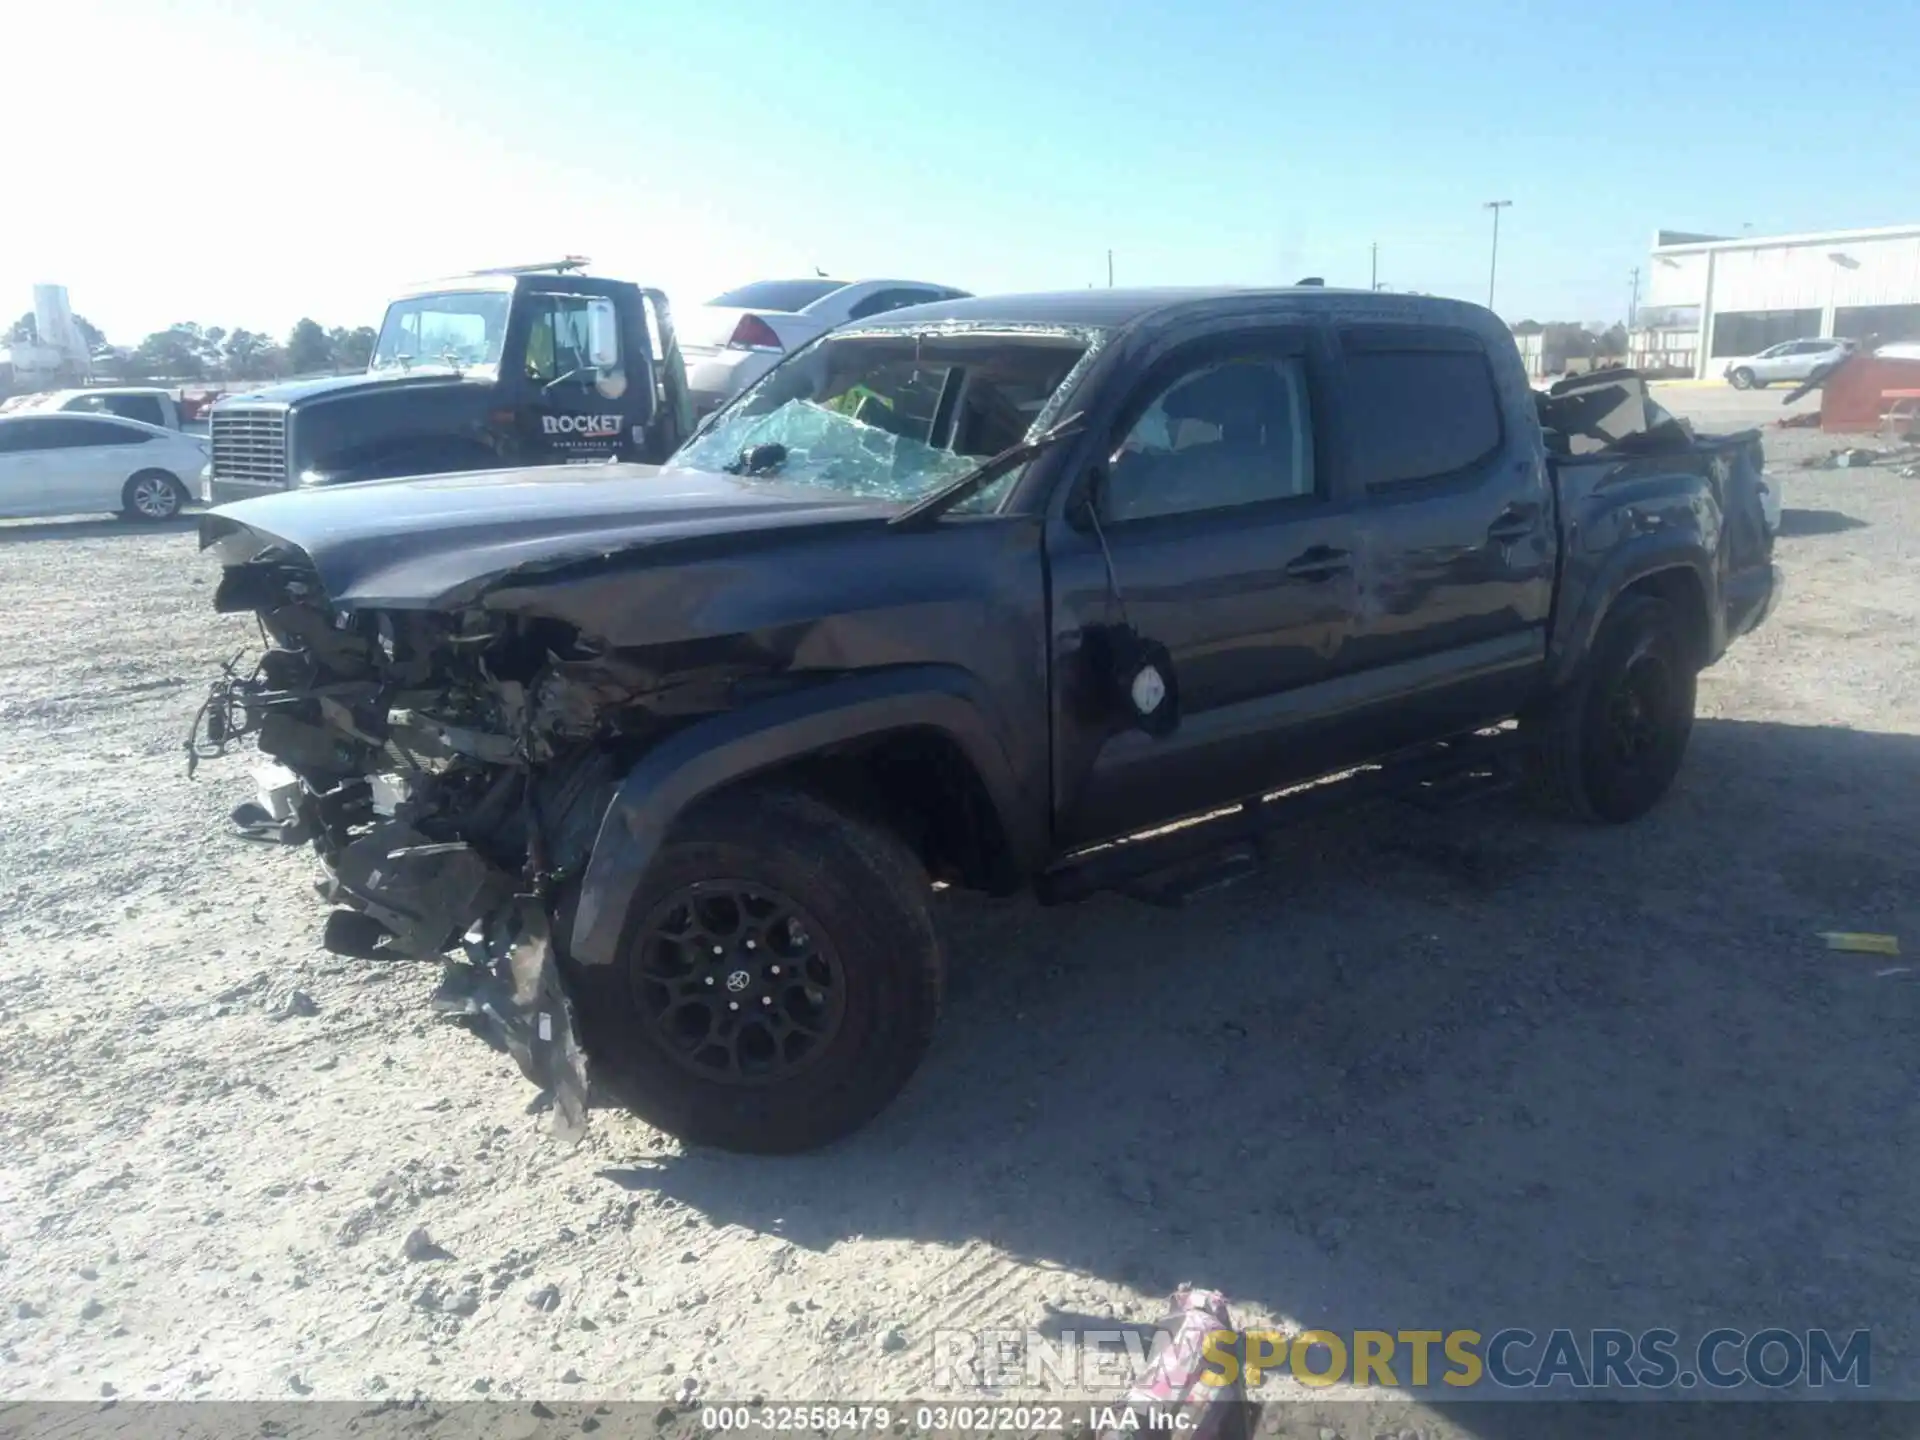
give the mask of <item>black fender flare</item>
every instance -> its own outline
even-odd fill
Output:
[[[735,781],[845,741],[908,728],[933,728],[954,740],[978,772],[1023,870],[1038,865],[1046,838],[1046,811],[1022,805],[1012,763],[995,731],[980,683],[962,669],[945,665],[913,665],[835,679],[703,719],[669,736],[637,762],[618,788],[603,817],[583,875],[568,948],[575,962],[603,967],[616,961],[633,892],[677,816],[701,797]]]
[[[1705,660],[1718,656],[1724,648],[1725,619],[1715,602],[1714,559],[1698,531],[1675,529],[1639,536],[1611,550],[1580,586],[1572,608],[1556,621],[1549,665],[1549,684],[1556,687],[1572,680],[1586,659],[1609,611],[1626,590],[1652,576],[1668,572],[1683,572],[1697,589],[1705,610]]]

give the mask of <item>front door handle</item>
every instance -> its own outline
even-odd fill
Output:
[[[1351,569],[1351,557],[1348,551],[1316,544],[1286,564],[1284,571],[1289,577],[1315,581],[1327,579]]]
[[[1527,538],[1534,533],[1537,512],[1533,506],[1510,505],[1494,521],[1487,532],[1490,540],[1502,544],[1514,543]]]

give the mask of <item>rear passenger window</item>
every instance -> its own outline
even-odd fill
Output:
[[[34,447],[41,449],[83,448],[144,443],[151,437],[146,432],[108,420],[88,418],[80,415],[63,416],[46,420]]]
[[[876,292],[855,304],[849,312],[849,320],[858,320],[910,306],[929,303],[942,298],[942,292],[920,288],[895,288]]]
[[[1355,477],[1367,488],[1394,487],[1448,478],[1487,460],[1500,447],[1502,433],[1498,397],[1487,358],[1478,349],[1349,349],[1346,356]]]

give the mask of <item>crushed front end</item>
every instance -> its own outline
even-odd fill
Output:
[[[230,662],[199,713],[188,740],[189,768],[249,737],[264,757],[259,798],[234,811],[235,827],[248,839],[311,845],[324,867],[321,894],[335,907],[324,928],[327,949],[367,960],[434,959],[448,966],[436,1007],[483,1023],[552,1098],[556,1132],[577,1138],[584,1123],[588,1074],[559,961],[578,881],[620,774],[660,722],[634,698],[654,680],[555,621],[489,613],[483,609],[354,609],[331,604],[312,565],[292,546],[271,546],[223,571],[216,608],[257,614],[264,648],[250,665]]]

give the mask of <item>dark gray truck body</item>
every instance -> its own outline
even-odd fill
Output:
[[[789,783],[842,797],[854,785],[935,879],[1003,893],[1069,869],[1090,846],[1537,712],[1578,679],[1611,611],[1629,594],[1670,606],[1691,668],[1704,668],[1767,614],[1776,588],[1758,436],[1696,437],[1649,404],[1638,378],[1622,372],[1536,396],[1505,330],[1486,310],[1452,301],[1304,289],[1274,292],[1113,292],[969,300],[899,312],[828,340],[1073,337],[1086,351],[1041,417],[1076,416],[1074,433],[1039,453],[977,510],[901,526],[902,499],[709,468],[698,438],[671,465],[546,468],[386,481],[269,497],[214,510],[201,535],[226,567],[220,607],[260,612],[282,658],[215,696],[229,733],[279,718],[261,742],[301,776],[298,831],[330,860],[388,842],[360,789],[400,753],[438,752],[433,804],[410,799],[409,833],[441,849],[411,865],[356,864],[339,904],[378,918],[381,942],[434,953],[515,893],[540,895],[563,971],[620,966],[641,881],[679,820],[706,798],[748,783]],[[1089,525],[1088,510],[1147,387],[1192,356],[1279,356],[1310,397],[1313,492],[1274,501]],[[1377,480],[1447,446],[1380,413],[1380,395],[1440,355],[1439,371],[1485,374],[1492,443],[1439,474]],[[1120,641],[1164,667],[1178,711],[1146,726],[1115,693],[1111,671]],[[446,882],[447,846],[461,851],[462,880]]]

